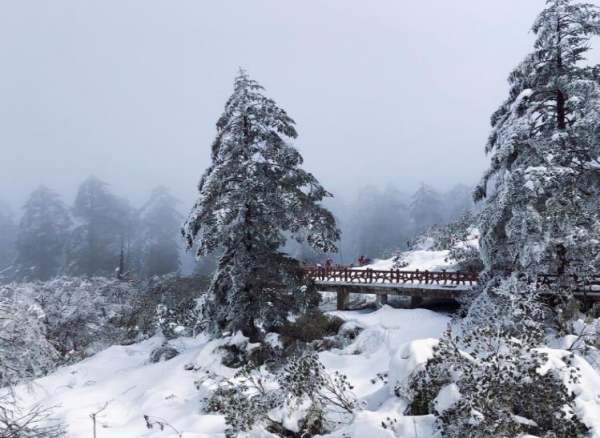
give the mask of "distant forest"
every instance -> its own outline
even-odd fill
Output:
[[[185,251],[180,231],[183,219],[190,206],[183,205],[164,186],[153,189],[144,205],[135,206],[128,200],[113,193],[111,185],[92,175],[81,183],[72,204],[68,205],[59,194],[44,186],[37,187],[20,208],[0,201],[0,281],[46,280],[61,275],[88,276],[111,276],[140,279],[172,273],[183,275],[211,275],[219,255],[213,255],[196,260],[192,253]],[[325,204],[333,213],[342,232],[338,253],[324,255],[313,250],[306,244],[288,240],[285,251],[306,263],[318,263],[329,257],[337,264],[353,264],[360,255],[370,258],[388,257],[408,247],[415,237],[432,226],[447,224],[473,209],[472,188],[465,185],[457,185],[442,193],[428,185],[422,183],[412,195],[391,185],[384,188],[365,186],[349,199],[329,198]]]

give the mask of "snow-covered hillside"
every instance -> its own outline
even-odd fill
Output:
[[[93,435],[91,414],[97,413],[97,438],[171,438],[179,436],[187,438],[224,437],[226,425],[223,416],[201,414],[202,399],[210,394],[211,386],[195,384],[207,371],[230,379],[236,370],[224,366],[216,349],[223,344],[224,340],[211,340],[204,335],[193,338],[178,338],[169,342],[181,353],[169,361],[150,363],[149,354],[165,340],[158,335],[150,339],[133,345],[111,347],[74,365],[60,368],[48,376],[35,380],[31,385],[18,387],[18,395],[26,406],[38,403],[55,408],[55,412],[66,424],[70,438],[87,438]],[[318,355],[329,373],[340,372],[347,376],[361,405],[352,422],[327,435],[331,438],[354,437],[370,437],[437,438],[433,415],[404,416],[407,402],[394,394],[394,388],[407,382],[409,376],[429,359],[439,337],[450,322],[450,315],[423,309],[398,309],[385,306],[376,310],[334,311],[328,312],[343,319],[347,328],[356,326],[362,329],[357,337],[345,347],[322,352]],[[573,391],[578,415],[589,428],[593,437],[600,437],[600,366],[600,355],[588,356],[589,362],[577,355],[574,359],[581,375],[579,382],[571,383],[565,376],[565,383]],[[444,252],[419,249],[405,254],[412,264],[409,269],[436,269],[449,266]],[[549,340],[547,368],[561,369],[564,352],[581,340],[575,335]],[[160,418],[174,427],[181,435],[170,429],[147,429],[143,415]],[[440,407],[452,405],[458,394],[450,387],[441,391],[436,401]],[[580,322],[578,330],[587,332],[600,331],[600,319],[591,324]],[[248,435],[254,437],[276,437],[263,430]],[[382,422],[390,418],[396,420],[391,429],[382,427]],[[388,260],[377,262],[370,266],[384,269]]]
[[[226,376],[232,375],[234,371],[220,364],[220,357],[213,352],[218,343],[201,336],[196,339],[183,338],[174,342],[183,353],[169,361],[151,364],[148,359],[150,352],[163,341],[159,336],[131,346],[113,346],[75,365],[61,368],[50,375],[36,380],[29,389],[21,387],[18,395],[29,403],[40,402],[48,406],[57,406],[56,413],[66,421],[70,438],[90,438],[92,431],[92,422],[89,415],[106,407],[98,416],[98,438],[175,437],[173,432],[146,429],[143,415],[158,416],[168,421],[187,438],[203,438],[224,436],[225,423],[220,416],[199,414],[200,400],[208,394],[196,389],[194,383],[199,377],[198,372],[185,370],[187,364],[193,364]],[[381,421],[390,415],[397,416],[402,413],[402,403],[390,394],[390,389],[379,381],[372,383],[377,373],[388,372],[391,362],[397,367],[400,363],[407,373],[414,364],[413,352],[425,359],[434,338],[440,335],[448,323],[448,316],[422,309],[408,310],[391,308],[386,306],[376,311],[333,312],[339,317],[365,328],[355,341],[344,349],[324,352],[319,355],[329,371],[340,371],[347,375],[355,388],[355,393],[364,403],[364,410],[359,412],[354,423],[343,429],[353,437],[370,436],[394,436],[380,427]],[[428,418],[411,418],[406,421],[407,432],[414,429],[413,421],[417,421],[420,430],[432,421]],[[343,436],[341,431],[332,436]]]
[[[188,370],[191,364],[230,378],[235,371],[223,366],[214,350],[220,341],[210,341],[205,337],[179,339],[174,343],[183,353],[169,361],[151,364],[148,359],[150,352],[163,341],[157,336],[149,340],[129,346],[113,346],[75,365],[61,368],[50,375],[36,380],[29,388],[19,387],[19,396],[28,403],[42,403],[47,406],[56,406],[56,413],[67,423],[70,438],[89,438],[92,432],[91,414],[98,411],[98,438],[177,437],[173,431],[146,428],[143,415],[156,416],[168,421],[186,438],[204,438],[224,436],[225,424],[221,416],[200,414],[200,402],[207,394],[205,389],[196,390],[194,382],[200,377],[198,371]],[[387,437],[420,438],[435,437],[432,416],[402,416],[407,404],[393,394],[393,387],[429,358],[433,347],[449,321],[449,316],[422,309],[395,309],[385,306],[375,311],[332,312],[349,322],[364,328],[354,342],[342,349],[322,352],[319,357],[329,372],[340,371],[348,376],[362,405],[353,422],[328,436],[337,438],[348,437]],[[582,375],[580,382],[571,386],[577,396],[576,403],[586,424],[592,429],[592,436],[600,438],[600,373],[584,360],[576,359]],[[549,366],[559,366],[561,350],[549,350],[551,359]],[[393,431],[380,426],[386,418],[398,418]],[[389,373],[387,384],[376,378],[377,374]],[[439,399],[438,403],[449,403],[452,397],[448,395],[449,400]],[[251,436],[275,436],[262,432]],[[564,345],[574,341],[566,339]]]
[[[402,252],[396,257],[385,259],[379,259],[375,260],[370,264],[357,269],[389,270],[396,268],[396,260],[401,258],[402,264],[402,270],[407,270],[411,271],[418,270],[451,270],[456,266],[456,261],[452,257],[451,250],[447,249],[435,250],[436,243],[432,237],[425,238],[416,245],[415,249]],[[475,227],[470,231],[466,240],[457,242],[453,248],[478,248],[479,244],[479,232]]]

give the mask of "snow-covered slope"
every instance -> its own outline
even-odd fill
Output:
[[[182,353],[169,361],[151,364],[148,359],[150,352],[163,341],[159,336],[131,346],[113,346],[77,364],[59,369],[50,375],[36,380],[29,388],[22,387],[17,391],[23,402],[56,406],[55,412],[67,423],[70,438],[88,438],[93,435],[90,414],[98,412],[98,438],[172,438],[178,436],[169,430],[147,429],[142,415],[156,416],[166,420],[187,438],[223,437],[225,426],[222,416],[200,414],[200,401],[208,393],[197,390],[194,383],[200,376],[196,371],[186,370],[189,363],[231,378],[234,371],[223,366],[214,351],[220,341],[210,341],[205,337],[178,339],[174,344]],[[449,316],[422,309],[395,309],[385,306],[375,311],[339,311],[331,312],[354,324],[364,327],[358,337],[345,349],[322,352],[319,357],[329,372],[340,371],[348,376],[363,406],[352,423],[329,435],[333,438],[352,437],[371,437],[436,438],[433,416],[404,417],[405,402],[393,395],[393,387],[398,382],[404,382],[413,370],[427,361],[437,340],[449,321]],[[581,371],[581,381],[569,385],[576,395],[576,404],[582,419],[591,429],[593,437],[600,437],[600,373],[580,357],[575,360]],[[565,350],[548,349],[551,359],[549,366],[560,366],[560,358]],[[398,419],[393,431],[380,427],[387,417]],[[388,385],[375,378],[378,373],[389,373]],[[574,341],[565,338],[556,348],[565,348]],[[253,437],[274,436],[262,433]]]
[[[18,395],[25,404],[41,403],[46,406],[55,406],[55,413],[67,423],[70,438],[88,438],[92,436],[92,421],[89,414],[98,412],[98,438],[172,438],[177,436],[172,430],[146,429],[143,415],[159,417],[171,424],[186,438],[224,437],[225,423],[221,416],[200,414],[201,400],[209,394],[204,384],[197,389],[195,383],[201,376],[190,368],[200,368],[230,378],[235,371],[222,365],[220,357],[214,350],[224,341],[212,341],[202,335],[194,339],[182,338],[170,342],[182,353],[171,360],[154,364],[149,362],[149,353],[164,341],[158,336],[137,344],[126,346],[113,346],[72,366],[60,368],[50,375],[36,380],[28,387],[18,387]],[[347,321],[347,325],[358,325],[363,329],[355,340],[345,348],[320,353],[320,359],[329,372],[338,371],[347,375],[363,408],[357,412],[353,422],[330,434],[329,438],[385,438],[439,438],[435,431],[433,416],[404,416],[405,402],[393,394],[396,383],[405,383],[411,373],[426,362],[450,319],[448,315],[423,309],[400,309],[384,306],[376,310],[342,311],[329,312]],[[566,382],[576,396],[575,402],[580,418],[591,430],[591,437],[600,438],[600,354],[588,362],[577,355],[575,362],[582,375],[577,383]],[[415,250],[408,253],[409,266],[404,269],[436,269],[446,266],[446,251]],[[580,336],[572,335],[552,340],[547,351],[550,358],[548,367],[561,368],[561,358],[566,350],[580,342]],[[438,396],[438,406],[448,406],[455,395],[450,388]],[[578,330],[593,333],[600,332],[600,319],[593,324],[580,322]],[[381,422],[389,418],[396,419],[393,430],[383,428]],[[370,266],[374,269],[386,269],[385,264],[392,261],[379,261]],[[249,435],[254,438],[275,437],[263,432]],[[378,374],[388,374],[388,384],[377,378]]]
[[[219,357],[212,352],[218,344],[203,337],[175,341],[182,354],[166,362],[150,364],[148,358],[151,351],[163,341],[157,337],[131,346],[113,346],[75,365],[61,368],[50,375],[36,380],[30,390],[20,388],[19,395],[28,403],[40,402],[48,406],[57,406],[56,413],[66,421],[70,438],[89,438],[92,433],[92,422],[89,415],[107,406],[98,416],[98,438],[175,437],[171,432],[146,429],[143,414],[162,417],[182,432],[185,438],[203,438],[223,436],[225,425],[221,417],[199,413],[200,400],[206,395],[195,388],[194,382],[199,376],[195,371],[185,371],[185,364],[194,363],[224,375],[231,375],[232,370],[221,365]],[[380,382],[371,382],[378,372],[387,372],[398,351],[406,348],[411,341],[438,337],[447,325],[448,317],[428,310],[418,309],[414,310],[396,309],[386,306],[374,312],[361,311],[333,312],[344,319],[354,321],[365,328],[354,342],[345,349],[321,353],[321,359],[329,371],[338,370],[348,375],[355,388],[355,392],[365,403],[365,410],[358,414],[356,422],[345,430],[353,436],[360,437],[368,430],[370,437],[392,436],[380,427],[381,420],[391,414],[400,415],[402,406],[390,397],[389,389]]]
[[[421,241],[415,249],[403,252],[400,254],[403,264],[402,270],[412,271],[417,270],[452,270],[456,262],[450,257],[450,250],[433,250],[434,242],[432,238],[428,238]],[[357,269],[389,270],[394,268],[394,257],[387,259],[377,259],[372,263]],[[464,241],[457,243],[455,247],[469,247],[478,248],[479,242],[479,231],[475,228],[470,230],[468,238]]]
[[[424,250],[411,250],[403,253],[403,261],[408,264],[400,269],[409,271],[420,270],[434,270],[451,269],[453,262],[449,258],[449,251],[447,250],[436,251]],[[362,267],[358,269],[365,269],[369,268],[375,270],[389,270],[394,268],[394,258],[388,259],[378,259],[369,265]]]

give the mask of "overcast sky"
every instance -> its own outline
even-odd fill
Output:
[[[362,185],[391,183],[411,191],[422,180],[443,189],[458,182],[475,183],[487,164],[483,149],[489,128],[489,116],[507,95],[506,75],[531,48],[532,36],[529,29],[544,0],[240,0],[236,1],[72,0],[0,0],[0,197],[18,208],[31,190],[42,183],[64,194],[70,203],[78,183],[92,173],[110,183],[113,190],[139,204],[154,185],[168,185],[188,208],[198,180],[209,161],[209,148],[215,133],[214,125],[228,96],[238,67],[242,65],[297,122],[300,135],[295,143],[305,157],[305,165],[332,191],[347,196]]]

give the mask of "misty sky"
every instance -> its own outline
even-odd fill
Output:
[[[110,183],[113,191],[140,204],[154,185],[168,185],[188,209],[198,180],[209,161],[209,148],[215,133],[214,125],[232,88],[232,79],[242,65],[297,122],[300,136],[295,143],[305,157],[305,167],[316,175],[329,190],[349,197],[359,186],[393,184],[410,191],[422,180],[443,189],[457,182],[475,183],[487,164],[483,149],[489,129],[489,116],[507,95],[506,75],[530,49],[533,38],[529,29],[544,0],[244,0],[232,1],[76,0],[0,1],[0,198],[19,208],[29,192],[42,183],[62,193],[70,204],[77,185],[91,173]]]

